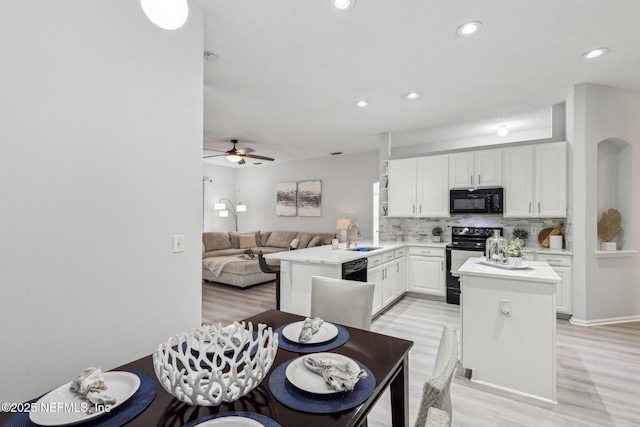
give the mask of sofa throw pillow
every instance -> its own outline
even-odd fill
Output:
[[[322,237],[320,236],[316,236],[312,238],[308,245],[309,248],[317,246],[322,246]]]
[[[310,241],[311,241],[312,238],[313,237],[307,234],[302,234],[302,233],[298,235],[299,242],[298,247],[301,248],[307,248]]]
[[[298,232],[273,231],[269,237],[266,246],[271,247],[288,248],[293,239],[297,236]]]
[[[203,232],[203,241],[206,251],[210,251],[224,249],[229,249],[232,247],[228,232]]]
[[[270,230],[269,232],[261,232],[260,235],[259,246],[263,246],[262,247],[266,246],[269,238],[271,234]]]
[[[237,249],[241,248],[239,240],[239,236],[242,235],[255,234],[256,245],[253,247],[257,246],[257,242],[259,242],[260,238],[260,231],[256,231],[254,232],[229,232],[229,235],[231,243],[231,247]]]
[[[294,249],[298,248],[299,244],[299,240],[300,239],[296,238],[289,244],[290,249]]]
[[[239,240],[239,249],[253,248],[257,246],[255,234],[244,234],[238,236]]]

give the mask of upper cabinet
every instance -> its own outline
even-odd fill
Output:
[[[389,216],[402,217],[449,217],[448,154],[424,157],[389,161]]]
[[[544,218],[559,218],[566,217],[567,181],[567,167],[566,142],[560,142],[528,146],[508,148],[503,149],[504,163],[504,188],[505,200],[504,217],[523,218],[533,217]]]
[[[502,149],[492,149],[450,154],[449,157],[449,188],[455,188],[499,187],[503,186],[502,157]]]

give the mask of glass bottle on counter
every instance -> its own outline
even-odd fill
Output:
[[[500,230],[495,229],[493,236],[488,238],[486,242],[486,252],[485,256],[487,261],[492,262],[503,264],[508,263],[508,256],[506,252],[507,242],[507,238],[500,236]]]

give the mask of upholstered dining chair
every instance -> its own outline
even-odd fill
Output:
[[[423,392],[415,427],[423,427],[433,425],[427,423],[429,408],[433,407],[446,412],[450,421],[452,414],[452,410],[450,392],[450,385],[452,381],[458,359],[458,342],[456,333],[454,329],[446,326],[443,329],[432,375],[426,382],[423,387]],[[432,417],[436,420],[444,418],[441,415],[436,413]]]
[[[267,263],[261,250],[258,254],[258,260],[261,271],[265,273],[276,273],[276,309],[280,310],[280,265],[271,265]]]
[[[320,317],[325,320],[348,326],[366,330],[370,330],[372,314],[374,290],[375,286],[373,283],[339,279],[317,276],[313,276],[311,294],[311,317]]]

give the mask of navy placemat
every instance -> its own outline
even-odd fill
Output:
[[[112,427],[121,426],[128,422],[144,411],[147,407],[154,399],[158,390],[158,384],[155,378],[140,372],[132,372],[140,378],[140,386],[133,396],[124,403],[116,408],[111,412],[81,424],[90,425],[93,427]],[[28,412],[20,412],[12,416],[4,425],[4,427],[40,427],[30,421]],[[40,398],[36,398],[29,402],[37,402]]]
[[[289,382],[285,373],[286,369],[291,362],[297,359],[293,359],[277,367],[272,373],[269,382],[269,387],[272,394],[279,402],[288,407],[299,411],[318,414],[323,414],[340,412],[358,406],[371,396],[376,386],[376,381],[372,372],[364,365],[356,361],[359,366],[367,372],[368,376],[359,380],[352,391],[343,392],[331,394],[316,394],[307,392],[299,389]]]
[[[245,417],[256,421],[261,423],[266,427],[282,427],[273,420],[263,415],[249,412],[227,412],[229,413],[220,414],[204,417],[189,423],[182,427],[193,427],[205,422],[213,419],[226,417],[235,416]]]
[[[284,350],[299,353],[312,353],[328,351],[338,348],[347,342],[349,338],[349,332],[342,325],[334,324],[338,330],[338,335],[331,340],[322,343],[314,344],[301,344],[289,340],[283,336],[282,331],[288,324],[280,327],[274,332],[277,332],[279,337],[278,347]]]

